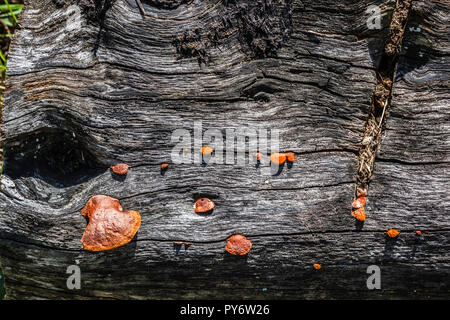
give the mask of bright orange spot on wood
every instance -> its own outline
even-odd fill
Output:
[[[245,255],[249,252],[252,247],[252,243],[244,236],[239,234],[237,234],[228,238],[225,248],[226,251],[231,254],[236,255]]]
[[[202,146],[201,150],[199,151],[204,155],[208,155],[212,154],[214,150],[210,147],[208,146]]]
[[[270,158],[272,163],[279,165],[283,164],[286,160],[286,155],[282,153],[273,153]]]
[[[352,204],[352,208],[357,209],[364,207],[366,203],[366,198],[365,196],[361,196],[354,200],[353,200]]]
[[[127,174],[128,170],[130,167],[129,165],[122,163],[120,163],[110,167],[114,173],[115,173],[119,175],[123,175]]]
[[[313,267],[317,270],[321,269],[321,265],[316,263],[316,264],[313,265]]]
[[[423,233],[419,230],[417,231],[416,232],[417,235],[421,235]]]
[[[361,207],[356,210],[352,211],[352,214],[357,220],[362,222],[365,221],[366,217],[365,211],[363,207]]]
[[[385,233],[391,238],[395,238],[401,233],[398,230],[394,229],[390,229]]]
[[[194,209],[196,213],[205,213],[210,211],[215,208],[215,203],[211,200],[207,198],[201,198],[196,201]]]
[[[295,154],[293,152],[289,152],[285,154],[287,158],[288,161],[290,162],[294,162],[295,160]]]
[[[164,170],[168,168],[169,164],[168,163],[164,163],[162,164],[161,165],[161,169]]]

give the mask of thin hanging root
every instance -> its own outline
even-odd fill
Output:
[[[383,122],[384,117],[388,102],[387,99],[383,104],[383,109],[380,121],[378,125],[378,127],[382,127],[381,126]]]

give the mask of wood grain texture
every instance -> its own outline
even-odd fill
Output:
[[[442,228],[418,238],[412,229],[405,229],[398,241],[387,240],[383,232],[401,218],[410,227],[412,215],[421,226],[434,229],[430,216],[444,222],[446,217],[435,210],[429,215],[378,214],[361,229],[349,212],[354,192],[358,150],[376,82],[376,70],[395,1],[274,1],[278,9],[258,11],[255,5],[228,1],[179,1],[169,8],[166,1],[142,1],[147,17],[142,16],[134,1],[115,0],[102,20],[91,19],[84,13],[80,30],[67,27],[67,7],[48,0],[26,2],[21,24],[12,44],[2,129],[5,142],[6,158],[0,193],[0,254],[10,298],[237,298],[448,298],[448,229]],[[194,122],[201,120],[204,129],[280,129],[280,149],[297,153],[295,164],[276,175],[266,174],[267,152],[262,166],[172,164],[163,176],[160,171],[161,162],[170,162],[171,134],[176,128],[193,132]],[[86,222],[79,212],[88,199],[97,193],[119,198],[124,209],[140,211],[143,222],[135,239],[127,245],[110,252],[91,253],[82,250],[80,241]],[[234,233],[244,233],[253,243],[252,251],[244,258],[231,257],[224,250],[227,237]],[[72,292],[66,288],[66,268],[77,260],[82,270],[82,290]],[[382,266],[382,290],[369,291],[366,286],[367,266],[373,264]],[[216,208],[211,216],[197,216],[192,209],[196,198],[206,196],[214,200]],[[383,30],[367,30],[367,7],[381,5]],[[118,160],[132,166],[125,179],[117,179],[107,168]],[[187,250],[174,248],[173,241],[188,241],[194,243]],[[434,187],[445,186],[446,180],[436,175]],[[311,266],[320,262],[324,268],[317,272]],[[243,40],[247,34],[253,35],[250,42]],[[76,163],[82,152],[85,162]],[[248,16],[237,15],[247,8]],[[212,29],[218,37],[208,38]],[[261,31],[272,27],[273,33]]]
[[[449,250],[448,231],[427,233],[419,239],[413,232],[403,234],[397,241],[389,239],[382,233],[364,232],[305,234],[278,236],[267,235],[249,237],[253,244],[252,252],[246,257],[231,256],[224,251],[225,240],[208,243],[194,243],[186,250],[177,251],[170,241],[139,240],[112,252],[90,253],[79,250],[64,250],[6,241],[2,243],[2,257],[8,266],[5,270],[12,288],[10,297],[83,299],[100,298],[132,299],[139,298],[168,298],[183,299],[214,298],[237,299],[258,298],[262,299],[275,298],[291,299],[296,298],[316,299],[321,298],[385,299],[390,298],[446,298],[449,289],[446,273],[440,271],[439,266],[448,262],[443,253]],[[82,289],[78,291],[66,290],[66,266],[73,264],[78,259],[82,274]],[[368,265],[378,264],[381,268],[382,290],[368,290],[366,286]],[[322,264],[322,270],[315,270],[312,265],[318,262]]]
[[[403,230],[429,230],[433,233],[448,229],[450,221],[449,211],[450,197],[448,193],[450,177],[450,127],[449,123],[450,85],[449,63],[450,59],[449,13],[450,9],[449,3],[444,1],[414,1],[406,31],[403,50],[397,69],[393,90],[392,104],[386,125],[386,129],[379,154],[376,160],[373,180],[370,185],[367,226],[377,226],[384,222],[386,228],[394,227]],[[434,265],[438,274],[448,274],[450,258],[449,252],[442,252],[441,262]],[[442,241],[448,241],[448,233]]]
[[[392,103],[381,148],[375,163],[374,180],[371,185],[371,199],[374,219],[383,220],[385,216],[397,216],[395,226],[406,228],[429,228],[438,229],[447,228],[449,223],[449,209],[450,197],[448,193],[450,177],[450,115],[448,107],[450,103],[450,72],[449,68],[450,56],[449,15],[449,4],[444,2],[431,2],[415,1],[412,10],[407,28],[403,51],[397,69],[396,79],[393,89]]]
[[[450,125],[448,121],[450,117],[450,112],[448,107],[450,103],[450,72],[449,68],[450,52],[450,19],[449,15],[450,5],[447,1],[415,1],[406,30],[403,49],[397,70],[396,79],[393,92],[392,105],[389,116],[389,121],[379,157],[386,160],[391,159],[411,163],[433,163],[448,162],[450,158]]]

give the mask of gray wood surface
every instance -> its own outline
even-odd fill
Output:
[[[264,8],[263,1],[178,1],[169,6],[167,1],[142,1],[147,16],[143,17],[135,1],[117,0],[103,8],[92,8],[81,2],[82,28],[74,29],[66,24],[68,3],[49,0],[27,1],[9,55],[7,89],[2,127],[6,156],[0,191],[0,254],[9,298],[134,298],[448,298],[450,289],[448,278],[450,270],[448,201],[449,144],[448,115],[448,3],[414,1],[412,23],[421,24],[423,32],[408,34],[407,47],[422,46],[426,59],[419,64],[406,53],[399,62],[386,132],[369,189],[366,224],[358,226],[351,214],[358,161],[358,152],[376,83],[376,71],[395,4],[392,0],[300,1],[265,1],[273,6]],[[261,166],[172,164],[163,176],[160,171],[161,162],[171,162],[171,133],[178,128],[193,131],[194,122],[202,120],[203,129],[228,129],[251,128],[280,130],[280,149],[296,153],[296,163],[275,176],[266,172],[268,152]],[[119,198],[124,210],[139,210],[143,221],[133,242],[112,251],[93,253],[82,250],[80,240],[87,222],[79,212],[90,197],[99,193]],[[226,239],[234,233],[244,233],[254,244],[247,257],[233,257],[224,251]],[[82,290],[67,290],[67,266],[78,263],[82,273]],[[206,196],[214,200],[216,208],[210,216],[197,216],[192,209],[196,198]],[[367,267],[374,264],[381,267],[382,290],[367,290]],[[382,16],[382,30],[367,30],[368,6],[380,5]],[[107,168],[118,161],[132,165],[126,179],[117,179]],[[394,227],[402,231],[398,239],[388,239],[383,232]],[[175,247],[173,241],[192,241],[188,249]],[[418,237],[414,231],[419,229],[429,231]],[[314,271],[313,263],[320,263],[323,269]],[[401,77],[411,62],[414,68]],[[82,152],[84,162],[77,161]]]
[[[448,2],[415,1],[405,35],[403,51],[400,57],[393,89],[392,105],[388,116],[385,133],[376,162],[369,201],[369,206],[374,212],[374,219],[382,222],[387,216],[395,218],[397,227],[407,229],[424,229],[447,230],[450,222],[449,209],[450,197],[448,193],[450,178],[450,108],[450,68],[450,23]],[[367,224],[376,222],[370,219]],[[444,269],[449,265],[443,265]]]

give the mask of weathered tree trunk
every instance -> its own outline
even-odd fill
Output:
[[[145,17],[134,0],[96,1],[95,7],[88,1],[31,0],[27,2],[9,55],[7,88],[2,127],[6,155],[0,195],[0,254],[9,298],[440,298],[450,297],[450,228],[448,187],[450,175],[449,77],[450,53],[449,3],[445,1],[412,1],[401,54],[392,67],[396,69],[389,112],[385,115],[385,129],[369,188],[366,224],[357,224],[350,211],[358,176],[359,156],[392,14],[396,4],[395,0],[142,1]],[[161,174],[160,163],[171,162],[172,134],[176,129],[187,129],[193,135],[196,120],[205,129],[280,129],[280,150],[296,152],[296,162],[274,175],[267,171],[269,152],[265,152],[261,167],[226,164],[171,164],[165,175]],[[131,243],[112,251],[93,253],[82,250],[80,240],[87,222],[79,213],[91,195],[104,194],[120,199],[123,209],[140,211],[143,225]],[[254,245],[246,257],[230,256],[224,249],[227,237],[235,233],[245,234]],[[192,207],[195,200],[204,195],[214,200],[217,208],[208,216],[195,215]],[[81,290],[68,290],[66,267],[76,264],[81,267]],[[369,265],[381,267],[381,290],[368,290],[367,283]],[[133,166],[125,179],[116,179],[107,168],[117,161]],[[381,14],[381,29],[368,29],[369,6],[379,6]],[[81,11],[81,27],[71,21],[67,7],[74,2]],[[391,227],[402,231],[397,239],[387,238],[384,232]],[[187,241],[193,244],[186,249],[176,246],[173,241]],[[313,263],[321,263],[322,269],[314,270]]]

